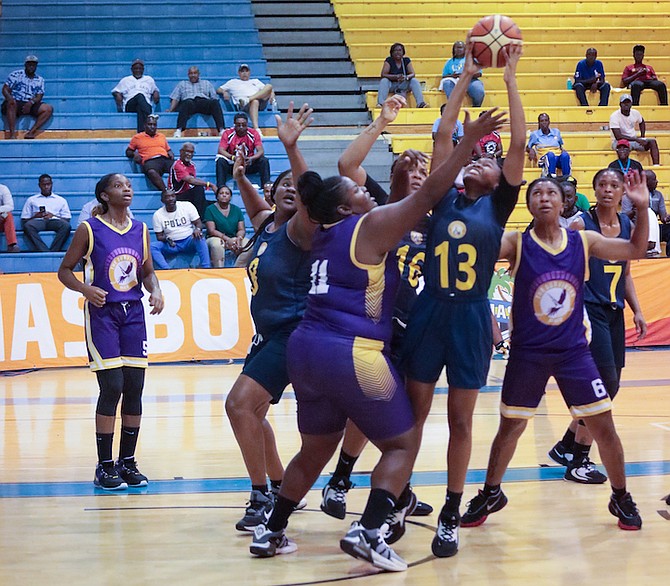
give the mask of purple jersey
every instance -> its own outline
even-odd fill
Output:
[[[512,306],[512,328],[511,345],[532,354],[554,353],[587,346],[589,331],[588,322],[584,310],[584,282],[587,271],[588,247],[584,233],[562,229],[562,243],[558,249],[552,249],[538,239],[533,229],[523,233],[514,271],[514,294]]]
[[[146,244],[146,225],[132,218],[126,229],[120,230],[95,216],[82,223],[89,231],[89,247],[85,256],[85,283],[100,288],[108,292],[106,302],[123,302],[142,299],[143,294],[141,286],[142,280],[142,267],[148,256]]]
[[[400,278],[396,257],[389,253],[379,265],[368,265],[358,262],[355,258],[356,241],[361,220],[361,216],[351,216],[331,226],[318,228],[312,243],[311,285],[303,323],[312,322],[348,336],[356,336],[390,342],[392,330],[391,321],[396,293]]]

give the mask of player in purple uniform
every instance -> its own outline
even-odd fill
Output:
[[[492,444],[484,488],[470,501],[460,523],[465,527],[479,526],[489,515],[503,508],[508,500],[499,486],[528,420],[535,414],[550,375],[555,378],[573,417],[583,418],[588,429],[598,443],[602,459],[613,487],[608,510],[618,518],[619,527],[626,530],[639,530],[642,523],[636,506],[626,488],[623,448],[612,419],[610,398],[588,348],[589,326],[584,314],[584,281],[588,273],[588,257],[623,259],[644,258],[647,249],[648,226],[647,210],[649,197],[645,179],[634,172],[625,178],[626,191],[638,211],[639,223],[630,240],[606,237],[595,231],[571,231],[560,227],[559,218],[563,208],[564,194],[558,182],[550,178],[537,179],[530,184],[527,193],[527,205],[534,219],[534,227],[524,233],[510,232],[503,237],[500,258],[509,260],[515,280],[515,292],[512,305],[512,322],[511,349],[502,389],[500,426]]]
[[[450,159],[428,178],[420,189],[398,203],[377,207],[367,191],[347,177],[332,177],[323,181],[316,173],[306,173],[299,181],[298,190],[311,218],[322,226],[315,233],[312,247],[311,284],[305,316],[289,340],[289,371],[298,403],[298,423],[303,445],[287,468],[275,507],[267,523],[256,527],[250,552],[264,558],[298,549],[284,534],[290,515],[299,501],[311,487],[335,451],[349,418],[380,450],[382,455],[371,476],[372,489],[360,522],[355,521],[339,545],[345,552],[389,571],[403,571],[408,566],[385,542],[383,525],[408,481],[418,448],[418,438],[411,405],[400,377],[390,361],[389,350],[392,328],[391,319],[399,275],[396,258],[388,253],[395,248],[405,232],[417,224],[443,195],[445,184],[450,185],[478,138],[501,125],[501,115],[490,111],[472,123],[466,116],[465,137]]]
[[[589,261],[589,278],[585,286],[585,307],[591,323],[592,335],[590,350],[610,398],[614,399],[619,389],[621,372],[625,362],[625,340],[624,303],[628,303],[633,313],[633,320],[639,340],[646,335],[647,326],[642,314],[628,262],[596,259],[592,257]],[[632,223],[626,215],[618,212],[624,190],[624,176],[618,169],[604,169],[594,174],[593,183],[597,204],[590,210],[579,214],[569,227],[580,230],[595,230],[608,237],[629,239],[633,229]],[[564,479],[583,484],[603,484],[608,478],[595,468],[589,457],[590,448],[593,441],[582,419],[574,419],[563,437],[548,453],[551,458],[566,467]]]
[[[249,217],[257,233],[251,241],[252,258],[247,269],[251,285],[251,311],[256,331],[242,371],[229,393],[225,404],[226,412],[242,454],[252,485],[248,506],[243,517],[235,524],[238,531],[253,531],[273,505],[273,493],[278,490],[284,471],[277,449],[272,428],[266,417],[270,404],[277,403],[289,382],[286,364],[286,345],[288,337],[299,322],[304,311],[309,283],[309,252],[316,225],[310,220],[304,207],[298,203],[292,178],[301,175],[307,168],[297,145],[297,138],[311,122],[311,109],[305,104],[294,118],[292,102],[285,122],[278,121],[278,134],[285,147],[291,163],[291,171],[280,174],[273,186],[272,193],[276,206],[275,210],[261,198],[246,176],[242,151],[237,154],[233,171]],[[268,475],[271,483],[270,491],[267,485]]]
[[[96,410],[96,436],[98,459],[94,482],[96,486],[105,490],[115,490],[148,485],[147,477],[139,472],[134,458],[142,414],[142,394],[147,363],[147,338],[142,297],[142,284],[150,292],[149,303],[153,308],[151,314],[161,313],[164,303],[149,251],[149,237],[146,225],[129,217],[127,213],[133,198],[131,182],[122,174],[108,174],[96,184],[95,194],[99,204],[99,214],[80,224],[58,271],[59,279],[67,288],[82,293],[86,299],[84,306],[87,345],[91,369],[96,373],[100,390]],[[111,453],[117,408],[121,396],[121,436],[119,457],[115,464]],[[75,266],[84,258],[84,283],[74,275]]]

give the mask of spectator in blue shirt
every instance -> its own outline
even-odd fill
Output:
[[[441,87],[448,98],[451,94],[462,72],[465,61],[465,43],[461,41],[456,41],[452,47],[452,58],[448,60],[445,64],[442,75]],[[473,107],[481,107],[485,96],[485,91],[484,86],[480,78],[482,74],[481,70],[474,75],[467,89],[467,94],[471,98]]]
[[[45,92],[44,87],[44,79],[36,73],[38,58],[34,55],[29,55],[25,58],[24,70],[16,70],[9,74],[3,86],[2,91],[4,99],[1,110],[7,119],[6,138],[13,139],[17,138],[16,121],[20,116],[29,115],[36,119],[32,128],[25,134],[24,139],[34,139],[38,131],[50,118],[53,112],[53,107],[42,101]]]
[[[594,48],[588,48],[585,55],[586,58],[578,62],[574,77],[575,82],[573,88],[579,101],[581,106],[589,106],[586,96],[587,88],[591,93],[600,92],[599,106],[607,106],[611,87],[605,80],[605,74],[604,67],[601,61],[597,59],[597,50]]]
[[[541,113],[538,118],[538,130],[531,133],[526,149],[529,159],[534,163],[543,168],[543,174],[555,177],[557,168],[560,167],[563,176],[569,176],[571,173],[571,159],[569,153],[563,149],[563,142],[560,131],[556,128],[550,128],[550,119],[547,113]]]

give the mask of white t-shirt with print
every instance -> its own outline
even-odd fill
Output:
[[[166,237],[176,241],[182,240],[192,235],[193,231],[193,222],[199,219],[199,215],[195,207],[191,202],[183,201],[176,201],[176,210],[173,212],[168,212],[164,206],[157,210],[153,216],[153,228],[155,233],[164,232]]]

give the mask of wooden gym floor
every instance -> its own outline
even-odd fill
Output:
[[[563,469],[553,465],[546,454],[568,423],[567,411],[554,384],[550,386],[540,412],[528,428],[502,487],[510,499],[507,507],[478,528],[460,530],[460,552],[452,559],[435,559],[429,551],[444,492],[446,433],[446,381],[440,381],[413,478],[416,494],[437,509],[431,517],[411,518],[404,538],[394,547],[412,565],[406,573],[378,575],[375,569],[340,552],[338,541],[365,505],[369,484],[367,473],[378,459],[376,449],[369,447],[357,463],[354,480],[358,486],[349,492],[347,521],[334,520],[319,511],[320,491],[334,465],[332,461],[308,497],[308,508],[293,515],[288,533],[300,546],[296,554],[264,560],[249,557],[249,536],[235,531],[234,524],[242,516],[249,489],[241,457],[225,415],[223,401],[241,366],[214,364],[152,366],[148,372],[138,462],[150,479],[149,488],[106,494],[92,487],[94,464],[93,415],[97,392],[94,376],[86,368],[45,370],[0,377],[0,585],[170,584],[205,585],[235,584],[280,585],[347,583],[367,585],[421,584],[514,585],[606,583],[610,585],[667,583],[670,572],[670,507],[660,498],[670,492],[670,350],[630,351],[621,392],[615,403],[615,419],[626,450],[630,488],[644,521],[642,532],[621,532],[607,509],[609,485],[585,486],[562,481]],[[506,363],[493,360],[488,387],[481,392],[476,412],[471,470],[463,504],[473,497],[483,480],[490,444],[498,423],[498,393]],[[293,392],[289,392],[270,413],[285,464],[298,448]]]

